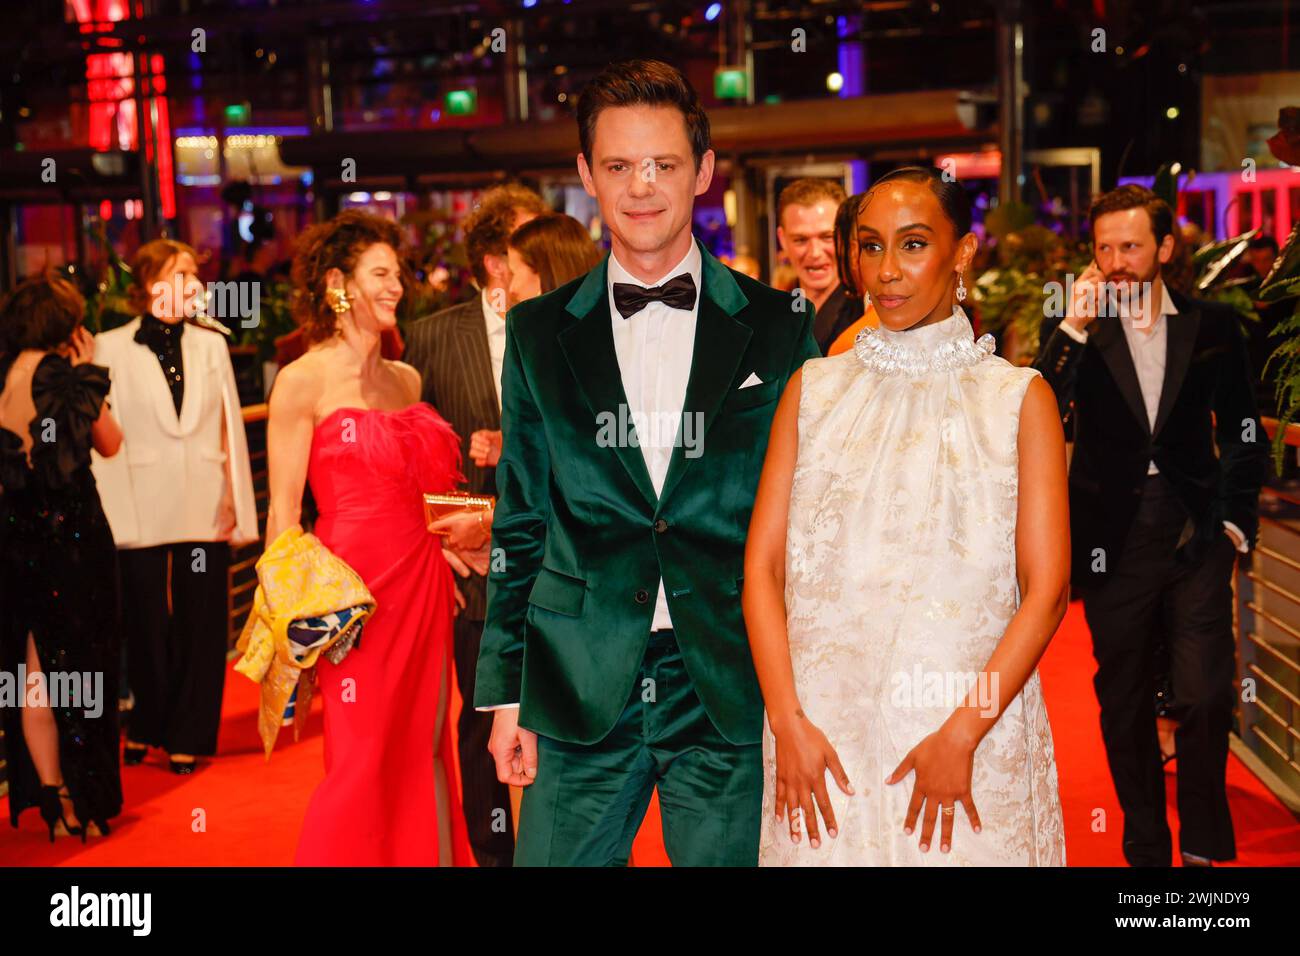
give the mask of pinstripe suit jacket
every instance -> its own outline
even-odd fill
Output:
[[[471,433],[481,429],[500,430],[500,414],[480,294],[471,300],[417,320],[409,326],[403,360],[418,370],[422,379],[422,400],[434,406],[452,425],[461,439],[462,469],[467,478],[466,489],[475,494],[496,494],[495,468],[480,468],[468,457]],[[486,607],[486,582],[484,576],[472,575],[468,580],[457,580],[468,603],[464,613],[468,620],[484,620]]]

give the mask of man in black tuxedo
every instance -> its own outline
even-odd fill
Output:
[[[495,461],[500,451],[500,380],[504,352],[508,286],[507,243],[511,231],[547,209],[540,197],[523,186],[509,184],[488,189],[462,225],[470,265],[479,293],[471,300],[413,322],[409,330],[404,360],[421,372],[423,400],[434,406],[454,427],[462,442],[462,469],[467,479],[466,489],[475,494],[495,495]],[[454,623],[454,650],[456,678],[463,703],[458,722],[457,737],[465,815],[470,842],[479,866],[511,866],[514,844],[508,787],[498,781],[492,756],[487,749],[494,715],[473,709],[475,676],[486,609],[486,577],[476,573],[459,581],[466,603]],[[485,543],[492,526],[475,519],[453,532],[452,543],[470,551]]]
[[[1257,416],[1254,382],[1235,312],[1226,307],[1183,297],[1164,286],[1160,272],[1175,250],[1171,209],[1151,191],[1130,184],[1096,198],[1090,212],[1096,260],[1066,296],[1065,318],[1046,324],[1036,367],[1056,390],[1062,414],[1073,414],[1075,443],[1070,473],[1072,580],[1083,601],[1098,666],[1095,683],[1107,756],[1124,817],[1123,850],[1130,865],[1170,865],[1173,847],[1165,810],[1165,788],[1154,713],[1153,642],[1163,633],[1171,655],[1174,695],[1182,710],[1177,735],[1177,799],[1184,864],[1204,865],[1236,856],[1225,786],[1226,763],[1233,708],[1232,574],[1238,552],[1248,552],[1257,530],[1257,498],[1268,469],[1267,438]]]

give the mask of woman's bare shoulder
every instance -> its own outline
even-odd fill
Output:
[[[398,360],[385,360],[385,367],[398,377],[403,384],[411,404],[421,399],[421,376],[418,370],[409,364]]]
[[[276,374],[269,399],[270,411],[299,412],[312,412],[323,393],[325,378],[319,353],[308,352],[284,366]]]

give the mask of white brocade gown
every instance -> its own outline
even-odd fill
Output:
[[[760,861],[762,866],[1065,865],[1064,837],[1052,738],[1037,670],[977,748],[971,789],[983,830],[974,834],[961,804],[956,807],[951,853],[940,853],[938,821],[929,853],[919,850],[920,822],[911,837],[902,832],[915,774],[889,787],[883,782],[912,747],[943,724],[988,661],[1019,604],[1015,551],[1018,492],[1018,426],[1022,400],[1035,370],[1015,367],[993,354],[991,336],[975,344],[969,319],[959,307],[948,320],[902,332],[866,328],[851,351],[804,364],[798,423],[798,454],[789,511],[785,592],[790,650],[797,692],[805,714],[835,747],[856,794],[846,797],[827,775],[827,785],[840,831],[833,840],[820,825],[821,847],[790,843],[788,823],[774,818],[775,743],[768,725],[764,734],[765,779]]]

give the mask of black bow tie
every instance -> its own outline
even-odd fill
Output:
[[[647,288],[633,283],[613,282],[613,293],[615,306],[625,320],[644,308],[652,301],[661,301],[669,307],[684,310],[693,310],[696,299],[696,289],[692,276],[688,273],[683,273],[657,286]]]

